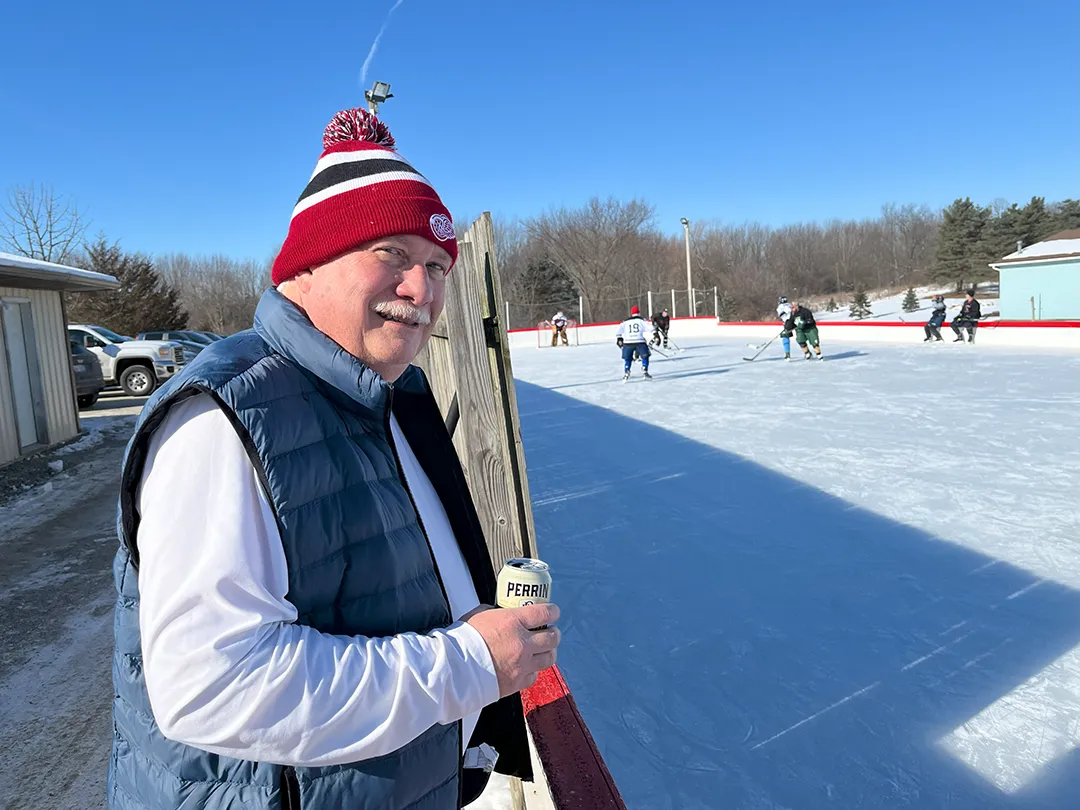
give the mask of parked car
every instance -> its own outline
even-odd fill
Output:
[[[137,339],[168,340],[172,340],[196,344],[204,347],[209,345],[214,341],[201,332],[189,330],[170,330],[166,331],[152,331],[138,332]]]
[[[99,361],[95,353],[71,339],[70,344],[71,356],[75,379],[77,403],[80,409],[91,408],[96,402],[101,392],[106,386]]]
[[[93,352],[100,362],[102,373],[107,385],[118,385],[130,396],[149,396],[159,384],[172,376],[187,363],[184,346],[172,341],[150,340],[136,340],[96,325],[72,324],[68,326],[69,338]]]
[[[212,342],[224,339],[224,336],[213,332],[207,331],[201,331],[197,333],[210,339]]]

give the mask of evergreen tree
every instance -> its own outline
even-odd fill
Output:
[[[825,308],[827,312],[834,312],[838,310],[839,306],[833,297],[830,298]]]
[[[149,258],[141,254],[130,254],[122,251],[117,243],[109,244],[102,234],[92,243],[87,245],[83,264],[86,269],[116,277],[121,284],[118,290],[101,293],[74,293],[66,300],[70,321],[101,325],[122,335],[135,336],[139,331],[183,329],[187,326],[188,314],[180,308],[178,291],[163,281]]]
[[[728,322],[736,319],[737,303],[734,297],[725,292],[721,292],[717,300],[718,306],[718,320],[722,322]]]
[[[1067,199],[1051,206],[1050,212],[1051,234],[1057,233],[1062,231],[1080,228],[1080,201]]]
[[[969,198],[958,199],[943,211],[943,219],[936,248],[935,263],[932,272],[932,279],[938,283],[955,283],[958,289],[962,289],[966,281],[973,281],[989,277],[992,272],[987,265],[987,244],[984,240],[984,231],[990,218],[990,209],[975,204]]]
[[[853,297],[850,303],[849,314],[852,318],[861,319],[872,314],[870,301],[866,292],[860,290],[855,292]]]
[[[901,308],[906,312],[912,312],[917,311],[920,307],[919,300],[913,287],[909,287],[907,291]]]

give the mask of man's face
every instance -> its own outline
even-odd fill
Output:
[[[431,241],[415,235],[398,235],[375,240],[297,276],[280,287],[281,292],[300,306],[317,328],[389,382],[395,381],[425,346],[444,307],[446,274],[452,260],[446,251]]]

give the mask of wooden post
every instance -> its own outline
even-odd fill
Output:
[[[676,315],[675,300],[675,291],[673,288],[671,291],[671,311],[670,315],[673,319]]]
[[[536,556],[535,534],[506,331],[499,321],[500,288],[491,215],[485,212],[459,240],[459,259],[447,281],[446,306],[427,348],[416,360],[428,375],[448,427],[455,416],[454,442],[472,494],[496,572],[509,557]]]
[[[584,326],[583,301],[583,296],[579,296],[579,318],[578,322],[579,326]]]
[[[647,292],[648,311],[648,315],[650,318],[653,313],[653,303],[652,294],[651,290]]]

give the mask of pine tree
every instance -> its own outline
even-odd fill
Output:
[[[133,336],[141,331],[183,329],[187,326],[188,314],[179,307],[179,291],[163,281],[149,258],[141,254],[124,253],[117,243],[109,244],[102,234],[92,243],[87,245],[83,264],[86,269],[116,277],[120,283],[120,289],[104,293],[74,293],[66,300],[70,321],[101,325],[123,335]]]
[[[830,298],[825,308],[827,312],[834,312],[838,310],[839,306],[833,297]]]
[[[933,281],[940,283],[955,283],[960,290],[965,282],[989,277],[992,272],[987,265],[986,250],[984,238],[984,231],[990,218],[990,209],[975,204],[968,198],[958,199],[943,211],[943,218],[936,249],[935,263],[932,273]]]
[[[721,292],[718,297],[717,301],[718,307],[718,320],[721,322],[729,322],[735,320],[737,303],[734,297],[725,292]]]
[[[1051,206],[1051,235],[1062,231],[1080,228],[1080,200],[1066,199]]]
[[[849,315],[853,318],[860,319],[872,314],[871,307],[868,295],[863,291],[856,291],[850,303]]]
[[[920,307],[919,300],[913,287],[909,287],[907,291],[901,308],[906,312],[912,312],[917,311]]]

